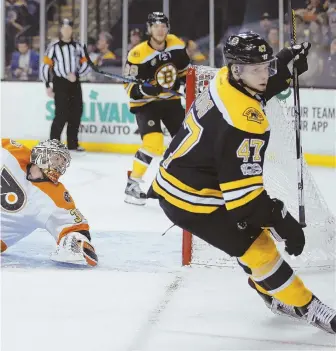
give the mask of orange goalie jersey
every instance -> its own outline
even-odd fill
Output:
[[[11,246],[31,233],[38,228],[46,229],[55,239],[58,245],[62,239],[66,235],[73,232],[78,232],[90,237],[88,223],[76,207],[72,198],[61,182],[55,184],[49,181],[41,182],[27,180],[27,167],[30,163],[31,150],[10,139],[2,139],[1,160],[1,252],[5,251],[7,247]]]

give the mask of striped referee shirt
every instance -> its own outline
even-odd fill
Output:
[[[49,46],[45,54],[41,68],[42,74],[42,79],[48,88],[51,80],[51,72],[59,77],[67,78],[68,73],[73,73],[79,76],[83,76],[87,74],[90,70],[82,45],[76,41],[66,42],[59,40]]]

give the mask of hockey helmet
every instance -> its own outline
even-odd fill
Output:
[[[41,142],[32,149],[30,160],[31,163],[36,165],[40,168],[44,175],[54,183],[57,184],[60,176],[64,174],[67,168],[69,167],[71,159],[70,153],[67,147],[63,143],[58,140],[54,139],[50,140],[51,139]]]
[[[153,12],[148,15],[147,24],[147,26],[148,28],[152,26],[153,24],[158,23],[165,23],[169,30],[170,26],[168,17],[161,12]]]
[[[267,42],[258,34],[252,31],[248,31],[235,35],[230,36],[225,44],[224,49],[224,56],[227,64],[254,64],[267,62],[276,59],[273,55],[273,50]]]

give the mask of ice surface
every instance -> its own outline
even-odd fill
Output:
[[[311,327],[270,313],[255,292],[248,288],[245,274],[239,270],[195,267],[181,268],[181,239],[180,230],[174,226],[165,236],[160,235],[172,224],[165,217],[155,201],[149,201],[145,208],[128,205],[123,202],[126,173],[132,162],[132,157],[103,154],[88,154],[75,157],[71,166],[63,181],[76,202],[77,206],[90,222],[93,241],[100,259],[99,267],[92,269],[78,269],[50,262],[49,255],[56,245],[51,237],[40,229],[2,255],[1,298],[1,351],[8,351],[94,351],[206,351],[241,350],[336,350],[336,338]],[[325,302],[336,308],[336,283],[335,272],[302,272],[303,281]],[[330,207],[336,212],[335,170],[313,168],[312,171]],[[154,164],[144,187],[148,186],[155,169]]]

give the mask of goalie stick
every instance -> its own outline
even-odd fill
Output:
[[[306,227],[305,216],[304,194],[303,173],[303,158],[302,149],[301,126],[301,115],[300,104],[299,85],[299,81],[297,68],[294,59],[293,64],[293,84],[294,100],[295,122],[296,145],[297,163],[298,192],[299,214],[299,222],[302,227]],[[292,46],[296,44],[296,23],[295,12],[292,8],[292,4],[291,0],[288,0],[288,11],[290,27],[290,41]]]
[[[145,81],[138,79],[130,77],[120,75],[112,73],[104,72],[105,71],[99,69],[99,67],[94,64],[90,58],[87,50],[87,46],[85,44],[84,46],[84,50],[85,56],[87,60],[88,65],[92,68],[92,70],[109,78],[117,80],[124,83],[129,83],[142,84],[145,86],[149,87],[153,86],[153,85]],[[168,89],[162,87],[162,91],[166,93],[170,93],[175,96],[183,97],[183,94],[180,93],[173,90]]]

